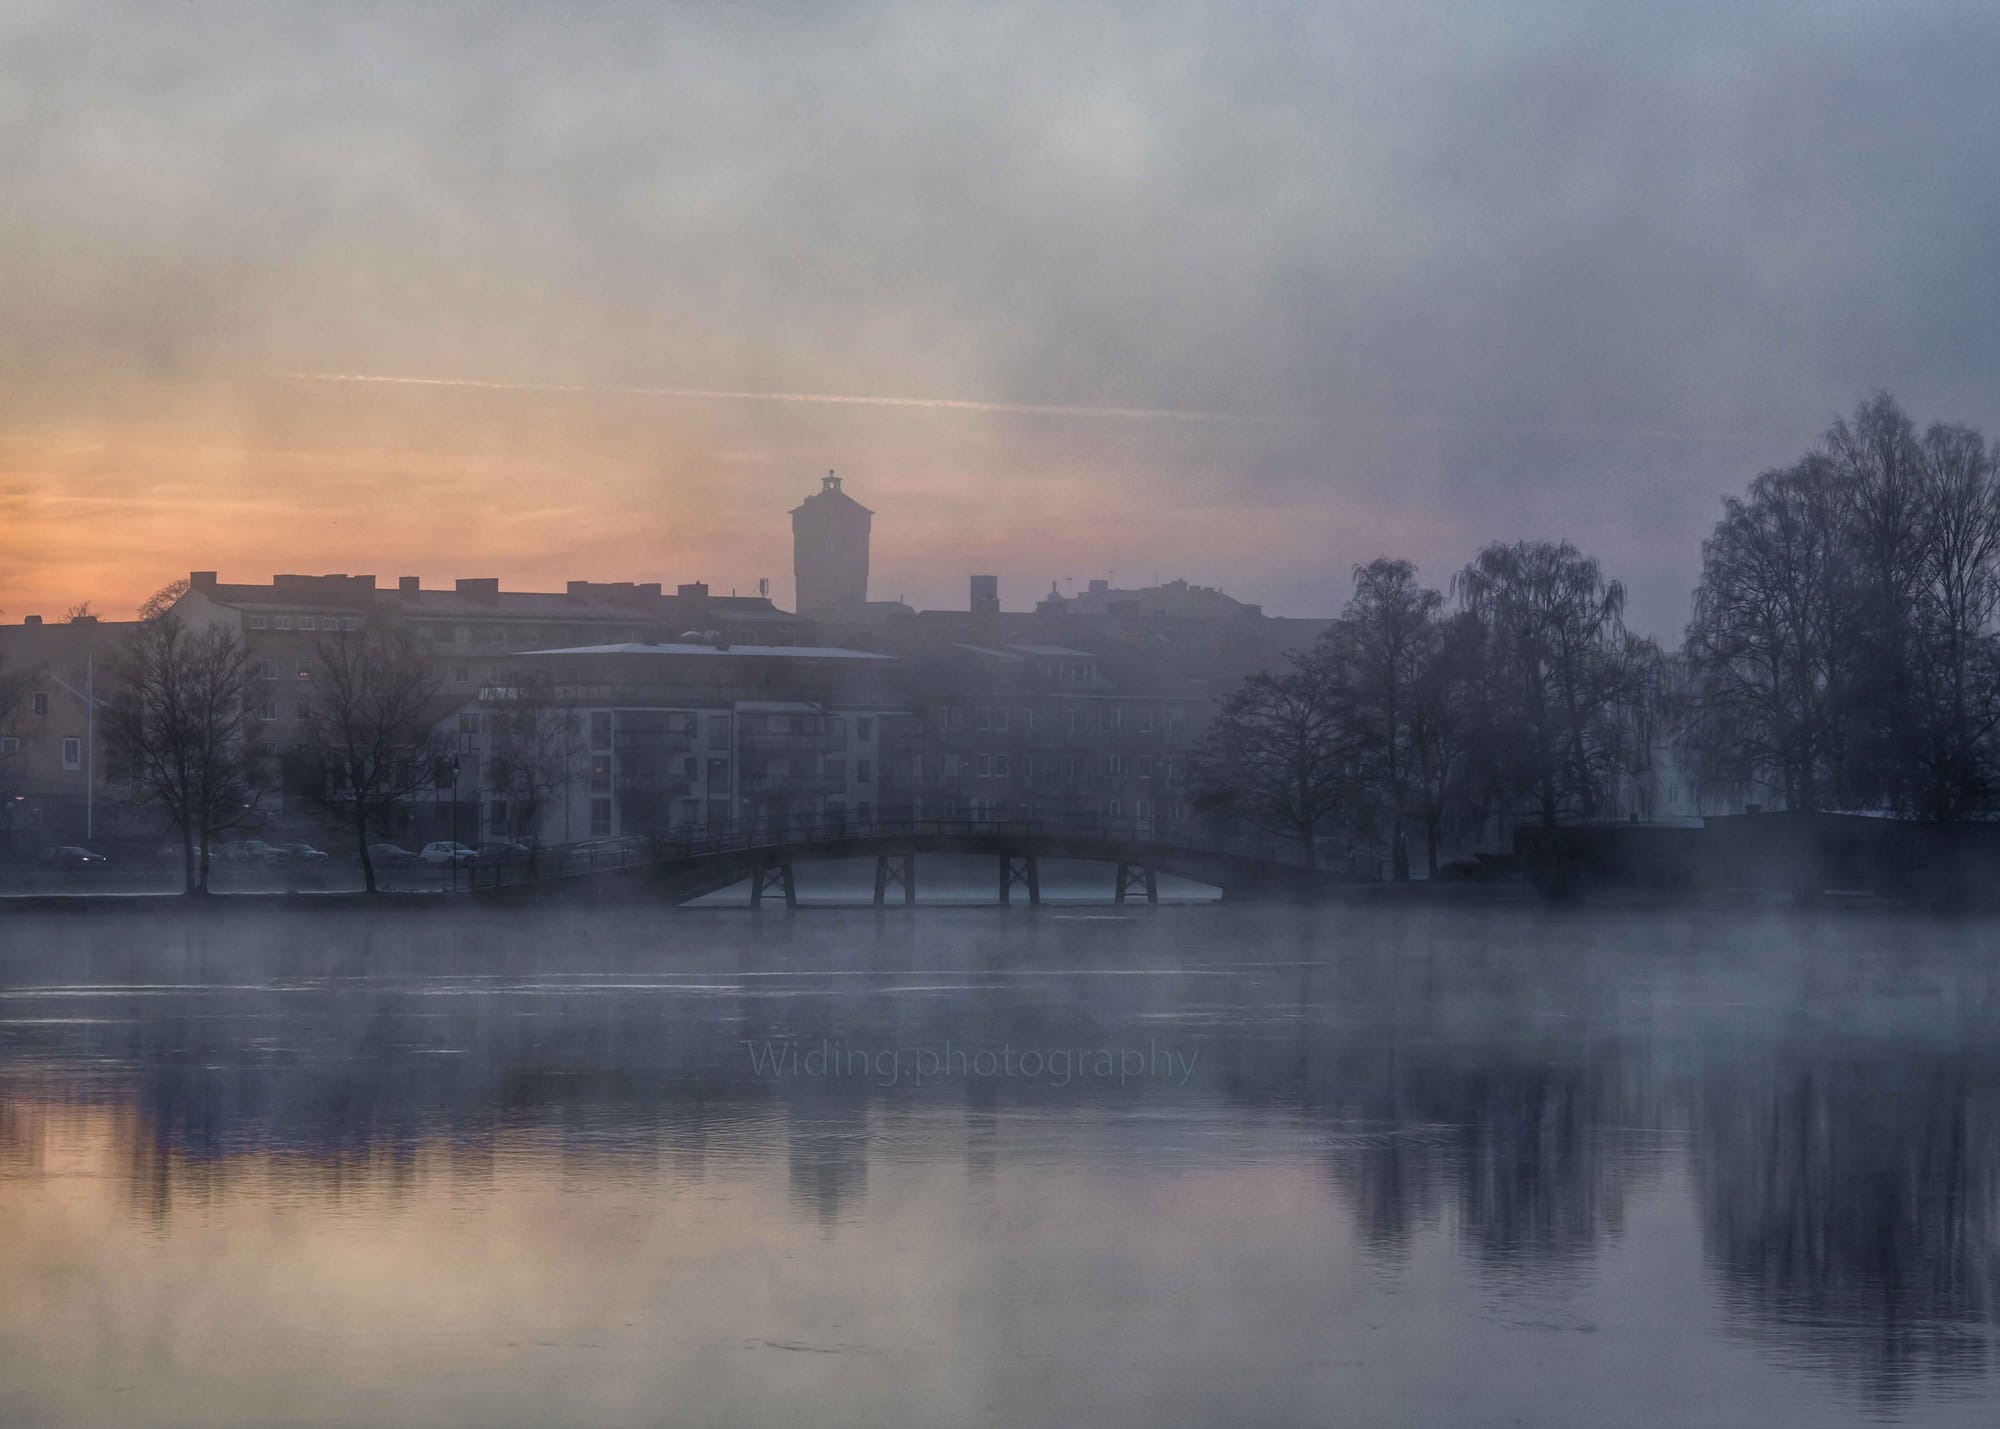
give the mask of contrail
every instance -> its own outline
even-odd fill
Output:
[[[635,396],[674,399],[922,409],[981,413],[1303,429],[1328,428],[1335,424],[1327,417],[1232,413],[1201,409],[1016,403],[957,398],[513,382],[384,374],[284,371],[276,374],[280,379],[335,383],[378,384],[519,392]],[[1743,430],[1620,426],[1570,422],[1491,421],[1477,424],[1487,430],[1593,437],[1755,444],[1788,434],[1777,429]],[[1371,416],[1357,425],[1438,435],[1460,429],[1464,425],[1439,416],[1421,414],[1397,417]]]
[[[397,375],[317,372],[281,372],[279,378],[303,381],[406,385],[500,391],[641,396],[675,399],[908,408],[1000,414],[1263,425],[1283,419],[1187,409],[1014,403],[972,399],[679,388],[528,383]]]

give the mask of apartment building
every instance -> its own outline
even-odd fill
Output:
[[[124,832],[128,799],[103,749],[103,715],[116,684],[123,641],[131,623],[105,621],[87,615],[57,623],[31,615],[21,622],[0,625],[0,846],[16,854],[51,845]]]
[[[872,821],[885,814],[884,788],[895,798],[899,781],[884,778],[882,751],[896,747],[892,727],[909,721],[887,656],[837,647],[742,645],[721,641],[637,641],[534,652],[510,661],[510,678],[484,687],[454,718],[462,781],[479,803],[478,825],[485,834],[566,842],[586,838],[782,826],[809,820]]]
[[[1204,684],[1177,677],[1153,661],[1057,644],[984,645],[949,642],[909,655],[904,680],[923,729],[921,802],[928,815],[1128,823],[1147,832],[1179,828],[1191,817],[1187,764],[1206,726],[1211,698]]]

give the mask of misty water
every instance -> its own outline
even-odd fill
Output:
[[[1861,911],[1796,914],[1224,906],[628,911],[185,918],[14,915],[0,934],[0,1423],[29,1425],[1282,1424],[1992,1424],[2000,1413],[2000,990],[1992,926]]]

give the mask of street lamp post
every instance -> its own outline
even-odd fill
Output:
[[[455,753],[450,760],[452,789],[451,806],[451,845],[448,863],[450,870],[450,889],[456,891],[456,871],[458,864],[458,782],[460,770],[460,757]]]

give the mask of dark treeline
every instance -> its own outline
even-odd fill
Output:
[[[1973,428],[1938,424],[1921,433],[1888,394],[1876,394],[1793,466],[1758,475],[1743,498],[1729,498],[1709,540],[1684,646],[1670,652],[1624,628],[1624,587],[1566,541],[1489,544],[1441,590],[1425,587],[1410,562],[1383,558],[1356,568],[1348,607],[1311,649],[1290,656],[1288,669],[1251,678],[1226,698],[1202,751],[1202,807],[1215,821],[1257,827],[1304,843],[1387,844],[1394,876],[1408,877],[1416,841],[1435,872],[1446,838],[1527,819],[1546,824],[1618,816],[1622,791],[1670,757],[1693,786],[1715,796],[1797,810],[1868,809],[1946,821],[1991,814],[1999,794],[2000,648],[1992,625],[2000,596],[2000,451]]]
[[[2000,587],[2000,498],[1995,449],[1973,428],[1936,424],[1921,434],[1889,395],[1880,393],[1829,432],[1821,446],[1791,467],[1759,475],[1743,499],[1732,499],[1703,550],[1703,574],[1686,643],[1692,695],[1688,740],[1707,782],[1770,789],[1787,809],[1874,808],[1947,821],[1989,813],[1995,801],[1995,733],[2000,704],[2000,652],[1992,625]]]
[[[1387,840],[1396,877],[1409,876],[1411,841],[1420,837],[1429,869],[1437,869],[1446,829],[1476,827],[1496,811],[1527,811],[1549,823],[1606,814],[1617,779],[1644,767],[1661,698],[1663,657],[1656,645],[1624,629],[1622,585],[1606,579],[1597,563],[1564,541],[1488,545],[1451,583],[1451,597],[1422,585],[1411,563],[1383,558],[1356,569],[1347,610],[1311,648],[1290,657],[1287,670],[1253,677],[1226,699],[1205,743],[1200,766],[1205,810],[1217,818],[1241,820],[1300,839],[1309,849],[1330,833],[1355,841]]]

